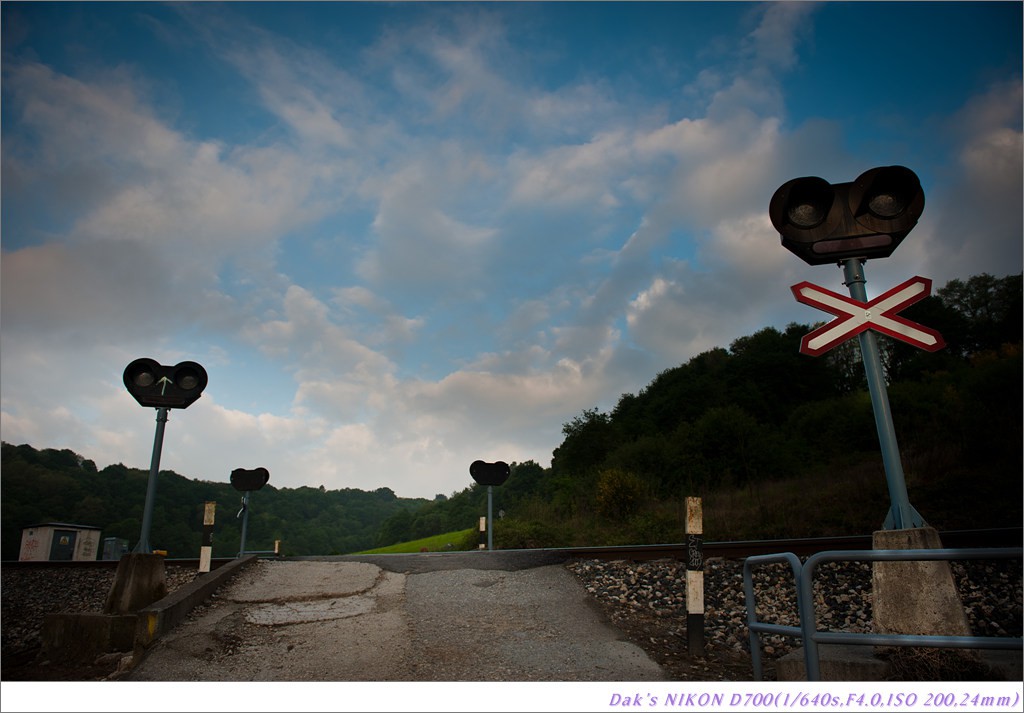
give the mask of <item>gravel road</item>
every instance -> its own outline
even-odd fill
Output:
[[[447,569],[410,574],[388,571],[368,562],[264,561],[254,563],[218,593],[215,604],[201,609],[163,638],[125,678],[132,681],[620,681],[666,680],[665,671],[607,620],[578,580],[562,565],[544,565],[522,569]],[[477,554],[473,560],[479,564],[487,555]]]

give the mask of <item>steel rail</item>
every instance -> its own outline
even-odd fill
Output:
[[[872,549],[872,535],[713,542],[703,542],[704,558],[743,559],[750,556],[789,552],[802,556],[810,556],[824,551]],[[644,561],[662,559],[686,560],[686,542],[665,544],[550,548],[548,550],[565,552],[569,557],[584,559]],[[938,533],[945,548],[966,548],[1020,546],[1024,537],[1024,527],[948,531]],[[116,567],[120,560],[91,560],[87,561],[2,561],[1,567]],[[199,558],[167,558],[167,566],[199,567]],[[236,558],[212,558],[210,566],[214,569]]]
[[[809,556],[823,551],[872,549],[872,535],[782,539],[749,541],[703,542],[704,558],[743,559],[750,556],[788,552],[801,556]],[[635,560],[676,559],[685,560],[686,544],[682,542],[672,544],[566,548],[573,556],[591,559],[630,559]],[[1024,527],[949,531],[938,533],[943,546],[950,548],[1019,546],[1024,536]]]

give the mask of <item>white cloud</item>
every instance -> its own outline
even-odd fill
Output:
[[[984,272],[999,276],[1018,273],[1022,270],[1022,247],[1024,231],[1024,215],[1021,210],[1021,198],[1024,193],[1022,161],[1024,154],[1021,126],[1022,88],[1020,82],[995,84],[991,90],[970,102],[954,120],[960,139],[956,163],[950,168],[956,175],[946,176],[949,182],[934,195],[926,195],[925,216],[934,216],[934,235],[928,246],[930,269],[945,278],[964,277]],[[916,234],[907,237],[905,243],[915,238]]]
[[[122,366],[142,354],[170,364],[186,357],[210,364],[211,387],[187,412],[171,414],[163,466],[193,477],[225,481],[234,467],[268,467],[274,486],[390,487],[401,496],[431,496],[469,486],[468,464],[477,458],[547,462],[561,440],[561,425],[587,407],[611,408],[622,393],[644,387],[657,372],[768,325],[823,318],[792,300],[788,286],[804,278],[842,292],[841,273],[833,265],[810,268],[782,248],[766,214],[772,191],[798,174],[842,180],[864,169],[861,156],[849,156],[848,125],[802,115],[790,119],[781,77],[798,66],[812,3],[777,3],[750,7],[751,30],[725,28],[708,66],[698,47],[672,68],[681,78],[677,97],[650,97],[563,64],[559,81],[538,76],[558,59],[553,49],[539,59],[516,48],[504,9],[452,6],[376,27],[340,52],[251,26],[242,9],[186,5],[175,10],[192,23],[186,43],[233,82],[233,106],[249,123],[246,139],[203,133],[184,84],[169,102],[160,80],[129,64],[68,77],[38,62],[5,65],[4,180],[2,438],[45,447],[69,447],[100,463],[148,467],[154,419],[124,392]],[[1019,272],[1021,256],[1021,95],[1019,79],[973,99],[950,123],[951,161],[937,145],[926,175],[933,186],[921,224],[892,258],[869,265],[870,289],[877,293],[918,272],[938,281],[1000,266]],[[257,361],[266,388],[250,388],[239,371]],[[184,101],[180,116],[156,109]]]

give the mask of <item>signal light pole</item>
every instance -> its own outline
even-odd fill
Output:
[[[870,328],[858,334],[859,343],[878,436],[890,500],[890,509],[881,529],[903,529],[924,527],[926,523],[916,509],[910,504],[882,368],[876,337]],[[849,290],[851,297],[861,302],[867,302],[863,261],[856,259],[845,259],[843,263],[845,283]]]
[[[780,235],[782,245],[810,265],[834,263],[844,269],[844,281],[865,325],[873,324],[871,310],[866,294],[863,264],[867,259],[888,257],[915,226],[924,208],[924,194],[916,174],[904,166],[883,166],[863,172],[854,182],[832,184],[816,176],[797,178],[786,182],[775,191],[769,205],[769,218]],[[872,329],[866,327],[859,331],[858,336],[890,497],[890,509],[883,525],[884,530],[925,527],[925,522],[909,501],[876,339]],[[815,351],[815,356],[840,342],[834,341]],[[942,348],[940,336],[933,348]]]
[[[483,485],[487,485],[487,546],[488,551],[492,550],[493,538],[493,499],[492,492],[493,486],[503,484],[510,475],[510,466],[502,460],[494,463],[488,463],[481,460],[477,460],[470,464],[470,473],[476,482]]]
[[[246,552],[247,525],[249,512],[248,508],[251,492],[261,489],[269,481],[270,475],[266,468],[260,467],[255,469],[249,470],[238,468],[232,471],[230,475],[230,482],[236,490],[243,492],[242,505],[236,517],[242,517],[240,540],[239,558],[243,557]]]
[[[162,407],[157,409],[156,419],[157,423],[151,460],[140,538],[133,552],[137,553],[148,554],[152,552],[149,540],[151,528],[153,505],[154,505],[158,471],[162,448],[165,425],[168,419],[168,408]]]
[[[881,530],[872,535],[873,550],[942,549],[938,532],[910,505],[874,330],[932,352],[945,344],[938,332],[896,316],[896,312],[928,295],[931,281],[916,277],[868,302],[863,267],[867,259],[888,257],[915,225],[924,207],[924,195],[916,175],[900,165],[871,169],[850,183],[832,185],[817,177],[795,179],[778,188],[771,201],[768,213],[785,246],[810,265],[834,262],[842,266],[851,300],[806,283],[791,288],[799,301],[831,311],[840,318],[805,337],[799,351],[816,356],[857,333],[890,495],[890,508]],[[971,631],[948,562],[876,562],[872,569],[873,630],[879,634],[970,635]]]
[[[165,426],[170,408],[186,408],[200,397],[208,381],[207,371],[197,362],[182,362],[172,367],[164,366],[150,358],[140,358],[131,362],[124,370],[123,381],[130,394],[144,407],[157,407],[156,428],[139,542],[132,552],[149,555],[152,551],[149,539],[151,529],[153,508]]]

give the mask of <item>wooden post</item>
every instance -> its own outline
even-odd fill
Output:
[[[705,637],[704,632],[704,591],[702,501],[700,497],[686,497],[686,525],[687,549],[686,577],[688,650],[691,656],[704,656]]]
[[[212,548],[213,530],[215,515],[216,502],[208,501],[204,505],[203,533],[200,557],[199,572],[204,573],[210,572],[211,568]]]

